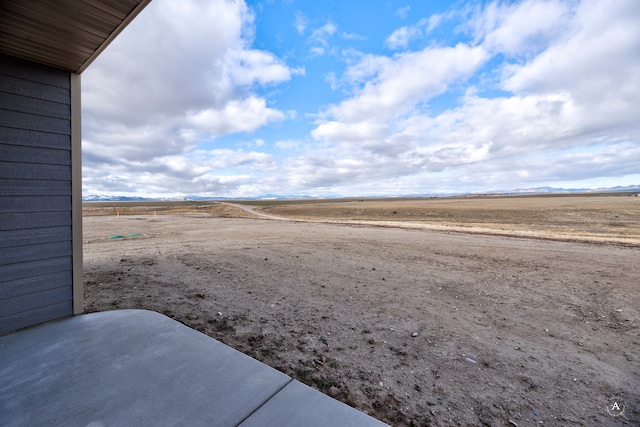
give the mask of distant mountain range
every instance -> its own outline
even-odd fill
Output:
[[[202,200],[207,200],[213,198],[207,197],[202,198],[195,196],[174,197],[158,198],[138,197],[120,196],[115,196],[107,195],[109,196],[93,195],[83,195],[82,199],[84,203],[85,202],[99,202],[122,201],[179,201]]]
[[[525,189],[491,191],[483,194],[555,194],[578,193],[598,193],[621,192],[640,192],[640,185],[631,185],[629,186],[619,186],[607,188],[599,188],[595,189],[583,188],[573,188],[569,189],[549,187],[541,187]]]
[[[547,194],[591,193],[632,192],[640,193],[640,185],[632,185],[628,186],[619,186],[607,188],[590,189],[586,188],[573,188],[569,189],[563,188],[543,187],[509,190],[496,190],[478,193],[430,193],[403,195],[397,197],[446,197],[466,195],[501,195],[517,194],[524,195]],[[339,197],[316,197],[305,195],[288,195],[266,194],[256,197],[240,197],[236,198],[208,196],[195,196],[195,195],[159,198],[118,196],[111,196],[89,195],[83,196],[83,202],[113,202],[155,201],[194,201],[217,200],[263,200],[272,199],[276,200],[299,199],[336,198]]]

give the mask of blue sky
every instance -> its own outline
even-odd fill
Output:
[[[154,0],[83,74],[83,191],[84,195],[254,197],[269,194],[331,197],[473,192],[546,186],[595,188],[640,183],[640,11],[640,3],[634,0],[416,1],[304,1]]]

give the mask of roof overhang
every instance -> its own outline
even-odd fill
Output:
[[[137,15],[152,0],[2,0],[0,4],[0,53],[76,73],[81,73]]]

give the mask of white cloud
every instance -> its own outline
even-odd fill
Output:
[[[564,30],[565,34],[568,29],[562,27],[569,11],[570,3],[554,0],[545,1],[533,0],[526,0],[518,3],[506,4],[493,2],[475,18],[476,37],[484,37],[483,44],[488,50],[508,54],[521,54],[529,52],[536,52],[544,47]]]
[[[338,121],[328,121],[321,124],[311,133],[314,137],[320,139],[322,138],[343,141],[364,141],[383,137],[387,133],[385,125],[375,118],[367,119],[361,119],[361,120],[347,123]]]
[[[637,24],[637,18],[640,13],[640,4],[622,0],[614,3],[592,2],[584,2],[577,11],[574,19],[565,23],[573,33],[571,37],[563,39],[552,45],[534,59],[524,64],[511,66],[507,69],[508,77],[505,82],[505,88],[515,92],[573,90],[589,90],[586,86],[596,84],[594,91],[604,93],[603,88],[598,85],[606,81],[618,87],[621,81],[630,83],[637,74],[640,52],[636,45],[640,37],[640,28]]]
[[[330,21],[313,31],[311,36],[311,40],[323,45],[328,45],[328,39],[332,37],[337,31],[337,27],[335,23]]]
[[[294,140],[284,140],[280,141],[277,141],[275,145],[278,149],[286,151],[290,151],[299,150],[301,145],[300,141]]]
[[[417,104],[443,92],[449,83],[468,76],[486,59],[485,51],[480,47],[473,48],[462,43],[452,48],[428,48],[418,52],[412,52],[397,55],[391,59],[372,56],[363,57],[363,61],[351,67],[346,73],[351,81],[356,81],[361,78],[367,78],[366,83],[357,91],[355,96],[327,109],[324,115],[326,119],[312,133],[315,138],[341,136],[329,130],[336,127],[330,123],[336,121],[345,124],[354,123],[357,127],[359,122],[367,120],[385,120],[406,112]]]
[[[360,34],[342,32],[341,34],[341,38],[347,40],[355,40],[360,41],[367,40],[367,37]]]
[[[312,57],[319,57],[324,55],[326,51],[327,50],[323,47],[319,46],[312,46],[309,50],[310,53]]]
[[[250,132],[270,122],[282,120],[286,117],[283,113],[277,110],[268,108],[264,99],[252,96],[247,99],[230,101],[225,105],[223,109],[210,109],[202,110],[192,116],[187,117],[186,124],[190,125],[196,129],[208,131],[213,135],[221,135],[231,133],[246,132]]]
[[[83,172],[83,185],[89,188],[91,194],[112,194],[158,196],[177,194],[191,195],[196,194],[226,195],[239,197],[251,195],[249,188],[255,188],[254,177],[256,173],[272,170],[276,167],[273,159],[270,155],[255,151],[220,149],[196,150],[186,156],[182,155],[157,157],[148,161],[128,161],[120,158],[116,163],[111,162],[98,170],[90,169]],[[225,175],[224,171],[234,169],[233,175]]]
[[[385,45],[391,49],[406,49],[411,42],[415,40],[423,39],[437,27],[444,19],[443,15],[437,14],[429,17],[428,19],[424,18],[419,20],[417,24],[410,26],[404,26],[395,30],[389,35],[385,41]]]
[[[226,75],[230,79],[230,83],[233,87],[244,86],[250,86],[254,84],[266,85],[285,81],[289,80],[293,71],[272,54],[264,51],[245,49],[231,50],[225,57],[224,70]],[[297,69],[295,73],[301,73]]]
[[[609,2],[585,1],[573,9],[562,3],[526,1],[507,5],[493,3],[476,15],[477,47],[458,44],[455,48],[425,49],[421,52],[398,54],[390,58],[363,54],[345,73],[341,80],[354,86],[353,94],[343,101],[326,109],[311,135],[330,144],[329,152],[342,153],[342,159],[367,159],[366,164],[357,166],[373,180],[388,173],[403,176],[437,172],[439,177],[429,176],[432,184],[456,177],[462,185],[465,175],[473,176],[477,186],[481,181],[487,189],[502,182],[522,182],[541,183],[597,173],[622,176],[633,174],[639,163],[640,149],[637,143],[640,137],[634,106],[640,101],[640,52],[637,48],[640,30],[636,24],[640,14],[640,4],[622,0],[613,7]],[[487,98],[471,85],[457,107],[432,115],[420,105],[446,90],[454,81],[459,84],[498,54],[507,54],[518,59],[512,63],[492,63],[493,71],[502,79],[499,87],[513,94]],[[329,174],[338,166],[327,161],[328,167],[314,169],[319,183],[324,170],[329,183],[342,176],[357,180],[358,174]]]
[[[385,45],[391,49],[406,48],[411,40],[416,37],[422,34],[420,26],[414,26],[410,27],[406,26],[398,29],[393,32],[385,41]]]
[[[311,46],[309,50],[311,57],[320,57],[333,50],[332,45],[330,41],[336,33],[338,29],[337,25],[333,21],[329,21],[322,26],[313,30],[308,40],[308,42]]]
[[[339,80],[334,77],[333,81],[337,87],[341,84],[351,87],[352,91],[359,89],[362,85],[375,78],[380,72],[383,69],[391,66],[393,59],[383,55],[363,54],[359,52],[347,51],[344,54],[348,66],[344,72],[343,77]]]
[[[616,2],[585,1],[576,9],[574,17],[566,23],[571,32],[571,37],[561,38],[529,62],[506,67],[503,88],[517,94],[564,94],[572,101],[575,112],[570,128],[583,132],[594,132],[633,126],[637,121],[637,106],[640,99],[640,50],[637,46],[640,39],[640,28],[637,24],[640,14],[640,6],[637,2],[620,0]]]
[[[405,19],[407,16],[411,8],[407,5],[408,6],[401,7],[396,10],[395,14],[402,19]]]
[[[295,27],[297,32],[301,35],[305,32],[309,24],[309,20],[308,19],[302,12],[299,11],[295,13],[295,17],[294,26]]]
[[[244,2],[219,0],[203,2],[156,0],[146,8],[83,75],[83,132],[86,142],[84,152],[90,168],[92,158],[105,158],[107,152],[115,159],[121,157],[131,160],[190,152],[201,132],[209,132],[213,138],[225,133],[251,131],[272,121],[282,120],[285,114],[266,106],[266,100],[255,94],[254,89],[286,81],[302,70],[292,70],[271,53],[251,48],[253,33],[253,15]]]
[[[445,16],[441,14],[436,14],[429,17],[425,31],[428,35],[430,33],[442,23],[445,18]]]

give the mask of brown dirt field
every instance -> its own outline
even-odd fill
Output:
[[[500,236],[480,229],[481,234],[350,224],[315,223],[251,218],[251,214],[229,205],[214,203],[199,204],[85,205],[84,238],[86,312],[133,307],[151,309],[170,316],[264,362],[336,398],[393,425],[496,425],[607,426],[640,424],[640,248],[632,243],[590,243]],[[598,226],[624,219],[632,225],[606,228],[621,231],[606,238],[637,238],[638,209],[612,207],[640,201],[630,197],[618,205],[610,198],[606,208],[587,210]],[[459,208],[449,210],[457,225],[499,223],[491,218],[516,218],[506,205],[493,215],[478,205],[479,219],[473,221],[463,199]],[[615,418],[607,413],[607,404],[614,395],[625,405],[624,415]],[[410,217],[412,200],[399,203],[387,215]],[[392,207],[385,201],[348,201],[349,210],[378,202],[381,210]],[[284,216],[286,205],[263,206],[265,212]],[[544,215],[543,209],[530,206],[532,219]],[[581,237],[579,232],[559,233],[561,239]],[[339,214],[329,220],[348,221],[353,217]],[[353,221],[371,221],[370,212]],[[577,230],[581,221],[571,221],[570,230]],[[443,218],[446,208],[432,207]],[[298,216],[309,217],[319,206]]]

